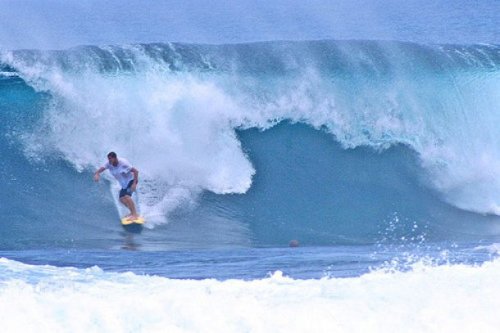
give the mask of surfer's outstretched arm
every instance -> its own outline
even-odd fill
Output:
[[[94,177],[94,181],[97,182],[99,181],[100,177],[100,173],[101,173],[107,169],[103,167],[101,167],[95,172]]]

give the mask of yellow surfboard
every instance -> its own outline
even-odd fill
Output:
[[[138,225],[142,225],[145,223],[145,219],[144,218],[139,216],[138,218],[134,219],[129,219],[126,217],[122,218],[121,220],[121,224],[125,226],[127,225],[131,225],[135,224]]]

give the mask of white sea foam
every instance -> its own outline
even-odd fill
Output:
[[[496,243],[489,245],[484,245],[478,246],[473,250],[480,251],[486,251],[491,254],[494,255],[499,255],[500,253],[500,243]]]
[[[0,282],[0,312],[2,316],[2,330],[6,332],[261,332],[478,332],[497,332],[500,322],[497,312],[500,307],[500,261],[496,260],[477,266],[456,265],[432,266],[417,263],[410,272],[386,271],[375,271],[359,277],[304,280],[291,279],[278,272],[267,278],[249,281],[237,280],[175,280],[152,276],[140,276],[130,273],[107,273],[95,267],[90,269],[58,268],[47,266],[31,266],[1,258],[0,267],[2,274]]]
[[[9,77],[15,77],[19,76],[19,74],[15,72],[1,71],[0,72],[0,76]]]

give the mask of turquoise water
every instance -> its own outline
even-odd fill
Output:
[[[498,260],[500,225],[500,133],[496,125],[500,120],[498,2],[375,2],[258,2],[210,3],[196,1],[143,3],[2,2],[0,44],[0,200],[4,223],[0,233],[0,308],[8,317],[4,324],[6,331],[145,331],[247,331],[256,332],[279,331],[496,331]],[[118,223],[125,211],[118,202],[116,181],[106,176],[98,185],[92,181],[93,171],[104,163],[107,152],[116,151],[140,170],[140,185],[134,198],[147,223],[140,232],[130,233]],[[141,303],[141,310],[125,316],[118,309]]]

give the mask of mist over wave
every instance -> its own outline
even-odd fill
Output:
[[[14,125],[3,128],[10,141],[20,142],[24,154],[32,160],[61,159],[79,171],[93,170],[104,163],[106,153],[112,150],[128,159],[141,170],[140,209],[153,226],[167,221],[169,215],[180,207],[193,205],[204,191],[220,194],[247,194],[258,169],[243,148],[236,130],[255,129],[266,130],[284,121],[303,123],[326,132],[345,149],[367,146],[374,155],[394,146],[402,145],[416,152],[416,163],[422,167],[417,178],[442,199],[459,208],[484,214],[500,214],[500,135],[498,128],[500,98],[498,94],[500,51],[497,45],[429,45],[395,42],[358,41],[311,41],[307,42],[274,42],[224,45],[168,44],[143,44],[119,46],[85,46],[59,51],[20,50],[1,52],[2,95],[30,106],[31,110],[13,107],[6,120]],[[24,95],[14,95],[14,86],[24,85]]]

